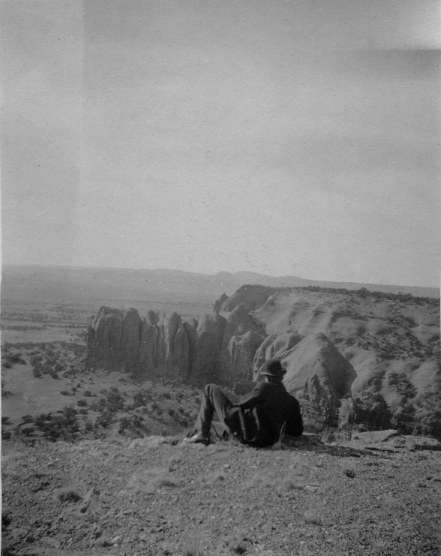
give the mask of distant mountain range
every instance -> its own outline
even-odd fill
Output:
[[[346,282],[315,281],[294,276],[274,277],[256,273],[246,272],[206,274],[167,269],[133,269],[49,266],[5,266],[3,270],[2,283],[2,299],[31,300],[36,299],[51,302],[70,302],[96,300],[109,301],[122,300],[127,301],[144,299],[149,297],[158,299],[165,294],[170,298],[186,300],[198,298],[202,301],[212,302],[223,293],[231,294],[244,284],[277,287],[295,287],[314,286],[353,290],[363,288],[373,291],[410,294],[425,297],[440,297],[440,288],[373,284]]]

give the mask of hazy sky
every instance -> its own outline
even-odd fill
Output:
[[[144,268],[172,268],[201,272],[249,270],[275,275],[294,274],[309,279],[438,286],[440,265],[440,123],[439,2],[430,0],[197,0],[6,0],[2,1],[4,103],[2,149],[2,214],[3,262]]]

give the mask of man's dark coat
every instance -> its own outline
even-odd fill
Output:
[[[225,422],[233,432],[243,443],[261,447],[271,445],[278,441],[283,426],[286,434],[293,436],[300,436],[303,431],[303,423],[299,403],[296,399],[287,392],[282,382],[273,383],[269,382],[261,382],[248,394],[243,397],[229,409]]]

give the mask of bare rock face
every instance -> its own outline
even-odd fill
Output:
[[[151,319],[143,319],[141,326],[140,343],[138,362],[137,375],[150,379],[154,378],[159,361],[159,350],[160,330],[158,326],[156,325],[157,319],[153,321]]]
[[[253,371],[252,373],[254,355],[264,339],[263,335],[251,330],[241,335],[237,334],[232,336],[228,343],[228,353],[230,357],[230,366],[231,380],[234,386],[250,386],[253,381]]]
[[[103,307],[88,330],[86,369],[103,368],[126,372],[141,379],[158,379],[187,382],[202,385],[210,381],[227,384],[234,375],[238,379],[246,376],[245,365],[248,364],[248,375],[251,361],[257,346],[264,338],[253,330],[260,327],[242,308],[238,308],[229,321],[217,314],[202,315],[198,321],[184,322],[176,312],[166,315],[161,321],[156,313],[149,311],[147,317],[142,320],[135,308],[124,312]],[[230,340],[234,335],[235,339],[229,348]]]
[[[175,311],[165,317],[163,325],[164,349],[165,349],[164,358],[164,378],[171,380],[188,380],[191,368],[191,347],[190,342],[180,316]]]
[[[123,317],[121,335],[121,363],[123,371],[133,375],[137,373],[139,358],[140,343],[141,323],[140,317],[136,309],[131,308],[124,313]]]
[[[221,311],[224,304],[228,299],[228,297],[224,292],[218,300],[217,299],[213,306],[213,312],[218,313]]]
[[[292,332],[288,332],[283,334],[273,334],[265,338],[259,346],[255,353],[253,364],[254,375],[256,379],[259,377],[260,370],[266,360],[277,357],[282,359],[290,352],[293,347],[301,341],[303,337],[296,333]]]
[[[123,311],[102,306],[88,330],[87,339],[86,368],[95,368],[104,367],[113,370],[120,370],[121,362],[121,337],[123,321]]]
[[[191,377],[191,383],[199,385],[205,384],[208,382],[222,382],[222,370],[221,353],[224,341],[224,335],[226,324],[226,319],[219,315],[215,314],[207,314],[200,317],[196,331],[195,357],[192,368]]]
[[[231,297],[226,297],[225,294],[215,303],[215,306],[218,311],[232,312],[238,305],[243,305],[247,311],[253,310],[263,305],[270,295],[276,291],[275,288],[257,285],[244,285],[237,290]]]
[[[299,342],[281,358],[287,372],[284,378],[284,382],[287,390],[295,395],[301,403],[306,423],[311,427],[320,430],[325,426],[337,426],[338,420],[338,409],[340,405],[340,400],[351,394],[351,386],[357,375],[352,366],[324,334],[320,333],[316,335],[310,335]]]

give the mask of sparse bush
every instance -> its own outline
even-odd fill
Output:
[[[63,489],[58,492],[58,499],[62,502],[77,502],[82,499],[81,498],[81,497],[75,490],[71,489]]]
[[[93,395],[91,391],[89,390],[85,390],[83,394],[86,397],[92,397]]]
[[[11,437],[12,436],[10,431],[8,431],[2,430],[2,439],[5,440],[9,440]]]
[[[33,434],[35,432],[35,428],[29,425],[25,425],[20,429],[20,433],[24,435],[25,436],[29,436]]]
[[[106,401],[108,410],[112,412],[115,412],[124,408],[124,399],[120,391],[116,387],[112,387],[108,393]]]
[[[2,416],[2,425],[6,425],[10,424],[10,418],[7,416]]]
[[[95,424],[96,427],[108,428],[112,422],[113,420],[113,416],[111,413],[106,411],[97,417]]]
[[[84,407],[88,405],[87,400],[81,399],[79,401],[78,399],[77,405],[80,407]]]
[[[70,395],[70,392],[67,390],[61,390],[60,393],[61,395],[68,396]]]
[[[22,422],[25,423],[33,423],[34,421],[34,417],[31,415],[27,414],[22,417]]]
[[[353,400],[353,410],[355,414],[355,423],[366,425],[368,429],[374,430],[379,429],[386,429],[390,427],[391,419],[391,413],[382,395],[375,392],[365,392],[360,397]]]
[[[130,420],[128,417],[124,417],[120,419],[119,426],[119,433],[123,433],[126,429],[130,427],[131,423],[130,424]]]
[[[50,428],[50,423],[52,420],[52,415],[43,413],[36,417],[35,422],[35,426],[41,430],[46,430],[49,426]]]
[[[91,421],[86,421],[84,425],[84,430],[88,432],[91,432],[93,429],[93,425]]]
[[[22,357],[20,353],[17,353],[10,356],[9,359],[11,363],[25,364],[25,360]]]
[[[151,397],[151,393],[145,389],[141,389],[136,392],[135,393],[133,397],[133,408],[136,408],[145,405],[150,401]]]

